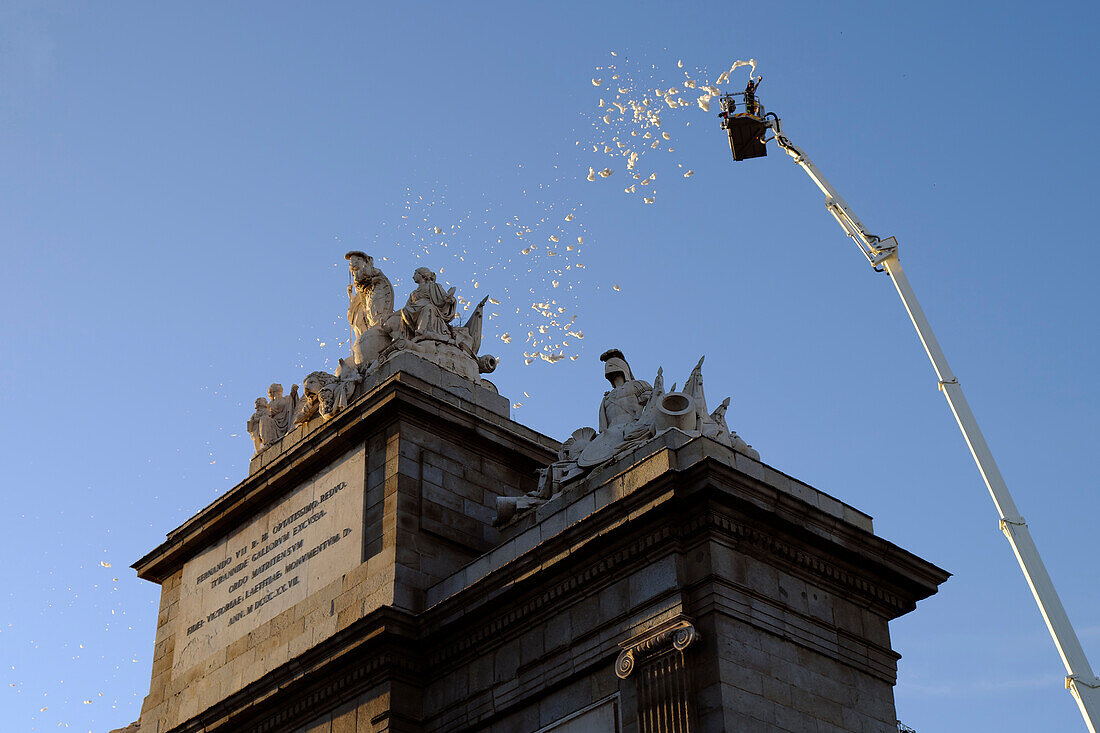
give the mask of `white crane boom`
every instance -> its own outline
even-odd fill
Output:
[[[889,274],[909,315],[939,380],[939,388],[943,392],[997,509],[1000,527],[1012,548],[1066,669],[1065,685],[1077,702],[1089,732],[1096,733],[1100,722],[1100,680],[1095,676],[1027,527],[1015,504],[958,382],[950,367],[898,259],[897,241],[893,237],[883,240],[869,233],[850,207],[803,151],[784,136],[778,116],[769,114],[762,126],[773,129],[776,143],[806,172],[826,197],[826,207],[845,231],[856,243],[875,269]]]

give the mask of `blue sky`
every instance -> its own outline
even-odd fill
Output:
[[[1098,9],[1094,3],[611,3],[177,4],[8,3],[0,7],[0,448],[5,502],[0,603],[0,707],[11,730],[107,730],[135,719],[148,684],[158,591],[127,568],[170,530],[245,476],[252,449],[244,429],[254,399],[272,380],[289,384],[345,354],[345,250],[371,251],[405,296],[414,267],[432,265],[468,299],[498,298],[485,349],[503,357],[494,379],[521,422],[559,439],[594,420],[604,385],[599,353],[619,346],[638,375],[682,382],[702,353],[710,400],[733,397],[727,420],[769,463],[875,516],[877,534],[955,573],[940,593],[891,626],[899,662],[898,714],[919,731],[1083,729],[1056,654],[914,333],[886,275],[874,274],[825,210],[818,190],[785,156],[733,164],[714,115],[697,108],[682,81],[713,79],[736,59],[757,59],[763,99],[877,235],[898,237],[907,272],[968,396],[1093,663],[1100,664],[1100,594],[1093,565],[1095,516],[1100,512],[1093,458],[1100,425],[1094,239]],[[663,114],[670,140],[645,153],[637,169],[657,174],[653,205],[622,189],[634,183],[622,157],[602,154],[614,133],[600,121],[621,82],[636,90],[677,85],[690,105]],[[553,299],[584,339],[552,330],[538,347],[522,342],[546,320],[530,307]],[[523,357],[566,340],[560,362]],[[588,166],[615,171],[588,183]]]

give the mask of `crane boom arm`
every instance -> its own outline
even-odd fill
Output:
[[[1027,527],[1019,512],[965,397],[961,386],[953,373],[898,259],[897,241],[893,237],[883,240],[869,232],[849,206],[804,152],[784,136],[779,118],[769,115],[776,142],[810,177],[826,197],[826,207],[849,236],[855,241],[874,268],[889,274],[908,313],[936,373],[939,384],[993,500],[999,516],[999,525],[1016,557],[1066,669],[1065,685],[1075,699],[1090,733],[1096,733],[1100,724],[1100,681],[1095,676]]]

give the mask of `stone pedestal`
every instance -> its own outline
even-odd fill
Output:
[[[141,733],[441,731],[896,731],[892,687],[898,656],[890,647],[888,622],[933,593],[948,573],[875,536],[869,516],[719,443],[671,429],[611,464],[599,467],[543,505],[500,528],[492,527],[496,497],[520,495],[535,488],[537,468],[555,461],[558,443],[509,420],[497,396],[480,387],[437,383],[413,362],[365,386],[357,400],[330,422],[308,426],[261,456],[247,479],[169,535],[167,541],[135,564],[140,577],[162,584],[152,683],[139,723]]]

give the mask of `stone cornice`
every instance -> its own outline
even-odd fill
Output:
[[[429,645],[429,669],[435,669],[486,644],[500,643],[558,607],[563,598],[582,596],[623,576],[632,563],[648,562],[657,548],[670,552],[702,536],[713,535],[771,562],[781,561],[780,567],[861,602],[885,617],[894,618],[912,609],[916,601],[929,596],[950,574],[866,533],[870,549],[892,548],[901,554],[885,557],[858,554],[849,543],[827,545],[821,537],[803,529],[797,542],[782,537],[798,527],[773,519],[762,525],[739,518],[724,505],[731,496],[720,487],[728,468],[707,459],[679,475],[671,471],[607,508],[614,510],[601,521],[593,514],[578,527],[524,554],[424,613],[423,631],[446,641]],[[619,526],[629,514],[632,522],[652,522],[624,544],[618,539],[631,531],[626,528],[600,531],[600,525]],[[851,562],[825,559],[826,553]],[[548,586],[546,578],[555,576],[559,578]],[[492,609],[488,615],[477,612],[480,608]],[[596,558],[577,565],[581,557]],[[456,633],[453,623],[465,628]]]
[[[260,511],[365,438],[367,434],[404,414],[417,414],[470,431],[480,439],[494,444],[536,465],[544,465],[554,460],[558,444],[553,440],[512,421],[439,390],[409,374],[398,372],[363,395],[329,422],[319,425],[299,441],[281,453],[273,455],[265,465],[167,535],[167,540],[132,565],[140,578],[160,583],[198,551]]]
[[[468,618],[477,620],[465,632],[456,636],[449,630],[443,635],[448,641],[436,647],[429,655],[429,666],[433,667],[491,640],[507,638],[513,629],[525,627],[531,617],[555,607],[561,599],[582,594],[591,587],[619,577],[622,569],[632,561],[645,556],[656,547],[665,545],[679,534],[677,526],[668,525],[651,530],[613,551],[602,553],[597,560],[575,567],[564,577],[535,594],[517,602],[507,602],[500,592],[505,590],[509,596],[524,592],[528,586],[541,586],[536,576],[545,573],[561,573],[563,569],[553,562],[535,566],[520,582],[509,582],[502,588],[495,582],[488,582],[481,588],[473,587],[470,593],[484,603],[492,599],[496,612],[489,615],[463,612],[463,617],[454,617],[451,609],[441,608],[438,615],[430,611],[424,616],[425,631],[432,632],[448,627],[453,620],[461,624]]]
[[[508,627],[549,606],[560,596],[582,592],[587,585],[598,584],[603,576],[612,577],[634,559],[671,540],[679,542],[702,531],[715,531],[752,553],[767,559],[781,558],[790,571],[863,600],[889,619],[911,610],[916,602],[932,594],[951,574],[867,532],[836,522],[812,530],[805,527],[814,521],[806,507],[800,507],[797,515],[784,516],[777,511],[751,522],[719,507],[724,504],[744,510],[759,509],[759,504],[736,495],[729,489],[744,486],[743,475],[713,459],[705,458],[683,471],[671,470],[531,550],[500,567],[427,611],[424,622],[433,627],[492,599],[495,605],[545,582],[535,578],[562,571],[564,562],[596,554],[589,542],[600,542],[599,559],[581,566],[537,594],[483,619],[467,636],[451,641],[438,650],[444,657],[502,633]],[[618,533],[599,528],[620,525],[627,517],[640,522],[651,511],[659,511],[661,521],[629,543],[609,551],[606,546]],[[689,509],[694,495],[696,506],[716,500],[721,502],[701,511]],[[848,563],[823,559],[826,552]],[[825,526],[837,536],[823,536]],[[644,514],[636,507],[652,505]],[[798,536],[797,542],[783,535]]]
[[[834,563],[825,563],[818,559],[820,550],[827,547],[829,553],[851,562],[853,566],[882,576],[883,580],[906,590],[915,602],[934,594],[938,586],[950,578],[950,573],[878,536],[813,509],[800,500],[777,491],[772,487],[712,458],[705,458],[684,472],[679,492],[683,495],[702,490],[736,508],[743,518],[721,520],[731,535],[750,538],[755,544],[768,552],[780,552],[794,565],[811,570],[815,576],[826,579],[834,578],[848,590],[863,591],[854,580],[859,575],[854,571],[844,571]],[[766,525],[774,525],[814,550],[801,550],[771,533],[759,531],[757,518]],[[911,611],[913,604],[887,604],[903,612]]]

